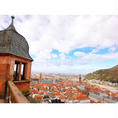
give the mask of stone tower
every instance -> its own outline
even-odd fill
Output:
[[[21,81],[22,85],[21,89],[25,84],[26,80],[30,80],[31,68],[31,64],[33,60],[29,54],[29,48],[28,44],[26,40],[22,35],[17,32],[14,26],[14,18],[12,15],[11,20],[12,20],[11,23],[8,28],[4,29],[5,30],[0,31],[0,96],[4,96],[5,92],[5,85],[6,81],[10,80],[13,81],[17,83],[17,81]],[[24,83],[24,84],[22,83],[23,81]],[[19,85],[18,85],[19,87],[21,86]]]

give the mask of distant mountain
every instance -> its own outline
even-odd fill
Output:
[[[102,80],[107,81],[114,82],[112,83],[117,82],[118,84],[118,65],[117,65],[113,67],[108,69],[104,69],[98,70],[92,73],[90,73],[86,75],[85,74],[85,78],[90,79]]]

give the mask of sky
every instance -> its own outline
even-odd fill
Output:
[[[85,74],[99,69],[103,69],[112,67],[118,64],[118,40],[117,42],[118,36],[118,16],[116,15],[16,15],[15,17],[14,24],[17,31],[25,37],[28,42],[30,49],[29,47],[29,52],[34,61],[33,60],[32,67],[32,72],[59,73],[83,74]],[[1,15],[0,18],[0,30],[2,30],[8,27],[11,21],[11,17],[6,15]]]

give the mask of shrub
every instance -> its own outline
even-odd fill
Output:
[[[28,97],[30,95],[30,91],[29,88],[24,88],[22,91],[23,95],[26,97]]]
[[[27,98],[30,102],[31,103],[40,103],[40,101],[35,98],[33,98],[30,96],[27,97]]]

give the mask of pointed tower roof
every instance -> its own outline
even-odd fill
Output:
[[[12,20],[10,25],[4,30],[0,31],[0,54],[10,54],[20,57],[25,58],[31,60],[33,60],[29,54],[29,46],[26,40],[22,35],[17,32],[14,26],[14,18],[16,17],[12,16],[11,17]]]
[[[5,30],[12,30],[16,31],[15,27],[14,26],[14,21],[15,17],[13,16],[11,16],[12,21],[11,22],[11,23],[7,29]]]

